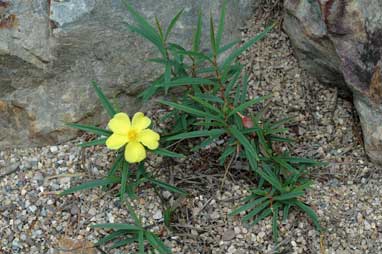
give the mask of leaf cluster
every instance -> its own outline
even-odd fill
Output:
[[[94,188],[101,187],[105,190],[110,189],[119,184],[119,196],[122,203],[124,203],[126,194],[131,199],[137,199],[136,191],[138,187],[146,183],[150,183],[154,187],[158,187],[183,196],[188,194],[185,191],[157,179],[151,174],[145,170],[144,162],[140,162],[137,166],[132,165],[125,161],[123,147],[117,151],[115,159],[108,173],[104,178],[86,182],[68,189],[60,193],[60,195],[66,195]],[[112,243],[110,249],[123,246],[127,244],[137,243],[139,247],[139,253],[156,253],[154,250],[160,253],[171,253],[171,250],[165,246],[158,236],[143,227],[141,221],[128,202],[126,204],[130,213],[134,220],[135,224],[97,224],[92,226],[96,228],[101,227],[107,229],[113,229],[114,231],[98,241],[97,245]],[[68,126],[99,136],[94,140],[78,144],[82,147],[87,147],[105,144],[106,140],[113,133],[108,130],[94,126],[75,123],[67,123]],[[118,112],[104,94],[96,82],[92,82],[93,87],[103,106],[111,118]],[[156,155],[177,158],[183,157],[183,155],[161,148],[153,151]]]
[[[274,121],[266,119],[265,114],[271,95],[249,98],[247,92],[249,84],[249,77],[244,67],[236,58],[264,37],[275,25],[270,25],[255,37],[242,44],[238,40],[222,45],[227,0],[223,4],[217,26],[212,16],[209,20],[209,32],[210,50],[202,50],[202,11],[200,10],[190,50],[171,41],[171,34],[184,10],[179,11],[165,29],[156,17],[153,26],[125,0],[123,1],[135,24],[127,24],[130,29],[144,38],[157,48],[159,57],[147,60],[163,65],[163,73],[152,81],[150,85],[140,95],[143,100],[147,100],[156,95],[163,94],[168,98],[159,102],[170,109],[169,113],[161,119],[173,122],[172,127],[160,141],[170,145],[175,141],[193,139],[201,141],[191,151],[202,149],[218,141],[224,141],[220,146],[221,152],[218,161],[227,171],[234,160],[239,160],[248,166],[248,171],[256,181],[256,186],[250,190],[250,195],[242,200],[242,204],[229,215],[234,216],[243,214],[243,223],[255,224],[269,216],[272,216],[272,230],[275,243],[278,239],[278,231],[279,211],[282,211],[284,221],[288,216],[291,208],[296,208],[306,213],[312,220],[317,229],[321,230],[316,213],[303,201],[306,190],[312,185],[307,176],[309,167],[317,166],[321,164],[309,159],[292,156],[289,151],[280,149],[294,141],[286,137],[287,129],[283,127],[291,118]],[[118,151],[116,159],[107,176],[103,179],[85,183],[67,190],[62,194],[68,194],[77,191],[102,186],[106,188],[120,183],[120,196],[122,201],[126,193],[131,198],[136,197],[135,191],[138,186],[147,182],[159,187],[184,195],[184,191],[156,179],[146,171],[142,163],[133,169],[123,160],[122,151]],[[138,243],[140,253],[144,253],[146,244],[160,253],[171,253],[156,235],[144,229],[134,211],[129,207],[136,224],[104,224],[94,226],[113,229],[114,231],[100,240],[98,244],[114,243],[113,248],[132,243]],[[80,145],[84,147],[103,144],[111,132],[97,127],[77,124],[68,124],[72,127],[98,135],[97,139]],[[111,117],[117,112],[100,90],[97,84],[93,83],[96,92],[106,110]],[[157,149],[155,153],[162,156],[180,157],[183,155],[164,149]],[[166,216],[170,217],[171,210]]]
[[[261,106],[268,103],[271,95],[252,98],[248,98],[247,94],[249,77],[244,68],[236,58],[264,37],[275,25],[270,25],[255,37],[240,45],[238,40],[222,46],[222,40],[227,2],[225,0],[220,13],[219,21],[216,26],[212,15],[209,20],[209,33],[210,47],[208,51],[201,50],[202,22],[202,14],[200,10],[191,48],[187,49],[180,45],[169,41],[171,32],[182,13],[182,10],[172,19],[167,29],[163,29],[157,18],[154,26],[150,24],[127,3],[126,4],[135,21],[136,25],[130,25],[133,31],[138,33],[152,43],[160,51],[160,57],[149,60],[163,65],[163,73],[140,95],[144,100],[164,92],[170,100],[160,100],[162,104],[167,106],[172,110],[162,119],[171,119],[173,126],[163,140],[170,143],[178,140],[193,139],[197,138],[201,141],[192,151],[201,149],[219,140],[225,140],[218,161],[228,169],[233,160],[240,160],[247,163],[250,170],[258,185],[251,191],[251,195],[243,200],[244,204],[233,211],[232,216],[244,213],[243,222],[255,224],[268,216],[272,216],[272,229],[275,242],[278,238],[278,222],[279,210],[283,211],[284,220],[286,219],[291,208],[295,207],[306,213],[312,220],[317,229],[321,229],[319,225],[317,216],[311,208],[303,202],[305,192],[310,187],[311,183],[308,179],[307,169],[321,164],[309,159],[291,156],[289,150],[281,151],[277,148],[294,141],[286,137],[287,129],[283,127],[285,123],[292,121],[290,117],[277,121],[273,121],[263,118],[268,106]],[[173,96],[169,91],[178,91],[181,87],[182,95]]]

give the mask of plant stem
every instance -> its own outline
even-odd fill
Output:
[[[139,226],[142,226],[142,224],[141,220],[137,215],[130,203],[127,200],[126,204],[127,208],[128,208],[129,212],[134,220],[135,224]]]

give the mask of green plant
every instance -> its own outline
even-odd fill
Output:
[[[137,160],[131,159],[126,152],[132,153],[127,150],[128,145],[125,146],[123,142],[117,147],[111,143],[113,132],[99,127],[74,123],[67,123],[68,126],[97,135],[100,137],[92,141],[79,144],[82,147],[86,147],[105,144],[112,149],[116,149],[116,155],[115,160],[108,173],[104,178],[86,182],[68,189],[60,193],[60,195],[67,195],[75,192],[82,191],[92,188],[101,187],[107,189],[117,184],[120,184],[119,195],[121,202],[126,205],[134,222],[133,224],[100,224],[92,225],[92,227],[97,228],[113,229],[114,231],[97,242],[97,246],[112,242],[111,248],[116,248],[127,244],[134,243],[138,244],[139,253],[145,253],[145,248],[155,250],[162,254],[171,253],[170,249],[163,244],[159,237],[145,227],[130,204],[125,198],[126,193],[131,200],[137,198],[136,189],[145,183],[149,183],[155,187],[162,188],[181,195],[188,195],[185,191],[157,179],[150,173],[146,171],[143,161],[144,157]],[[112,118],[109,123],[109,127],[113,130],[113,125],[120,125],[121,123],[114,121],[121,115],[128,117],[123,113],[118,113],[103,93],[97,84],[94,81],[92,84],[102,104],[109,115]],[[154,149],[152,152],[160,156],[165,156],[178,158],[184,156],[162,148],[157,149],[157,139],[155,135],[151,145],[149,141],[144,142],[147,147]],[[141,112],[136,114],[142,121],[143,117],[146,121],[146,125],[150,124]],[[137,135],[141,133],[128,133],[127,131],[126,135]],[[150,131],[152,136],[152,131],[144,128],[141,131]],[[131,126],[134,127],[134,118]],[[148,243],[146,247],[144,243]]]
[[[252,110],[255,105],[262,105],[270,99],[271,95],[264,96],[251,99],[247,98],[248,76],[236,58],[265,36],[273,28],[273,24],[256,36],[239,46],[239,40],[222,46],[222,41],[227,1],[224,2],[218,24],[215,28],[214,20],[210,16],[210,49],[207,53],[201,50],[202,14],[200,10],[191,48],[187,50],[182,46],[171,42],[171,33],[183,11],[178,12],[165,30],[156,17],[154,27],[134,9],[128,2],[123,0],[136,24],[127,24],[132,31],[139,34],[153,44],[159,51],[159,57],[147,60],[164,65],[164,72],[149,85],[141,94],[142,99],[146,100],[160,93],[166,95],[168,100],[160,100],[160,103],[169,107],[170,111],[164,118],[173,123],[161,140],[162,145],[170,145],[175,141],[190,139],[198,139],[202,141],[191,150],[197,151],[221,139],[225,141],[220,148],[220,155],[217,159],[227,173],[234,160],[239,160],[248,165],[248,171],[256,181],[256,186],[250,190],[250,195],[243,200],[243,205],[235,209],[230,215],[234,216],[246,212],[242,219],[246,223],[254,224],[271,215],[274,241],[278,240],[278,224],[279,211],[283,211],[283,216],[286,220],[291,208],[296,207],[306,213],[312,220],[317,229],[321,230],[317,217],[313,210],[303,202],[303,197],[311,183],[308,177],[308,168],[321,164],[309,159],[292,156],[287,149],[282,150],[277,148],[293,141],[285,137],[287,129],[282,126],[292,120],[289,117],[276,122],[264,118],[266,107],[261,110]],[[125,160],[140,161],[143,157],[132,159],[128,156],[123,157],[124,149],[119,141],[110,146],[117,151],[116,160],[105,178],[85,183],[65,191],[61,194],[67,194],[100,186],[107,188],[120,183],[120,197],[123,202],[126,193],[129,198],[136,198],[135,190],[138,186],[146,182],[185,196],[184,191],[156,179],[145,170],[143,162],[131,165]],[[159,238],[145,227],[129,203],[125,202],[134,221],[134,224],[101,224],[93,226],[113,229],[114,231],[99,241],[99,245],[113,242],[113,248],[132,243],[138,243],[139,253],[145,253],[145,246],[160,253],[170,253],[169,249],[161,242]],[[70,123],[69,126],[98,135],[98,139],[82,144],[83,147],[108,143],[113,132],[97,127]],[[96,84],[92,83],[96,92],[107,112],[113,118],[118,116],[117,112]],[[160,156],[179,157],[183,155],[164,149],[158,149],[153,152]],[[166,227],[170,224],[172,210],[171,206],[164,211]],[[181,96],[172,96],[179,89],[183,90]],[[224,60],[218,61],[224,53]]]
[[[236,48],[238,40],[222,46],[222,40],[227,0],[223,5],[218,25],[216,30],[213,17],[210,17],[210,50],[206,53],[201,50],[202,16],[200,11],[191,49],[187,50],[183,46],[170,42],[170,34],[182,12],[182,10],[173,18],[164,35],[160,22],[156,19],[155,27],[149,23],[125,1],[124,1],[136,24],[130,26],[131,30],[139,34],[152,43],[160,51],[160,57],[148,60],[164,65],[164,71],[141,95],[144,100],[163,91],[166,96],[170,90],[182,88],[183,95],[176,97],[169,95],[170,100],[163,100],[159,102],[172,109],[164,119],[170,119],[174,124],[167,134],[163,137],[163,141],[168,142],[193,138],[202,138],[201,143],[194,147],[193,151],[203,148],[219,139],[227,140],[221,150],[220,163],[228,171],[233,160],[241,160],[248,163],[250,169],[257,181],[257,187],[251,190],[251,194],[243,200],[244,204],[232,212],[231,216],[237,215],[243,212],[248,212],[243,218],[244,223],[250,221],[254,224],[271,215],[274,241],[278,239],[278,213],[281,209],[285,220],[291,208],[296,207],[306,213],[312,220],[317,229],[321,230],[317,217],[314,211],[302,201],[305,193],[311,183],[308,178],[307,168],[321,164],[309,159],[291,156],[287,150],[281,152],[278,148],[284,143],[294,142],[284,136],[288,130],[282,126],[292,120],[288,118],[277,121],[271,121],[263,118],[266,108],[257,112],[250,110],[254,105],[264,103],[272,96],[265,96],[252,99],[247,99],[248,77],[243,66],[237,61],[237,57],[267,34],[272,29],[273,25],[269,26],[261,33]],[[217,61],[223,53],[228,54],[221,62]]]

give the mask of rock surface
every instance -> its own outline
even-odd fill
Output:
[[[14,0],[0,0],[0,147],[39,145],[58,143],[73,137],[77,133],[64,127],[63,122],[88,122],[94,124],[102,123],[104,119],[100,116],[101,107],[89,84],[91,80],[96,80],[108,96],[116,99],[125,111],[133,113],[139,106],[136,96],[145,84],[143,82],[150,80],[160,67],[143,61],[148,57],[153,57],[156,53],[149,44],[128,30],[124,22],[130,22],[129,15],[120,0],[79,0],[57,1],[35,0],[26,1]],[[155,14],[166,25],[180,9],[185,8],[183,16],[175,29],[173,38],[184,45],[191,41],[191,36],[196,22],[199,6],[203,10],[206,17],[210,10],[217,19],[222,0],[201,1],[171,0],[158,2],[150,0],[138,1],[130,1],[137,10],[152,21]],[[226,42],[239,37],[238,29],[242,23],[250,14],[254,0],[230,1],[227,11],[226,28]],[[208,30],[208,24],[205,18],[204,31],[205,37]]]
[[[368,1],[358,0],[353,1],[325,0],[312,1],[306,0],[286,0],[285,5],[284,28],[289,36],[302,66],[324,83],[339,87],[339,91],[346,94],[349,90],[353,96],[354,102],[360,118],[363,131],[366,152],[372,161],[382,164],[382,55],[382,5],[381,0],[372,0]]]

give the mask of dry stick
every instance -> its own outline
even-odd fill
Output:
[[[99,200],[106,196],[106,195],[110,194],[114,191],[119,189],[120,187],[121,186],[117,185],[112,188],[106,191],[96,198],[95,200]]]
[[[198,217],[201,212],[206,208],[208,204],[212,201],[213,197],[211,197],[203,206],[194,216],[194,218]]]
[[[97,248],[93,245],[91,246],[86,246],[88,247],[82,246],[81,246],[73,248],[65,248],[59,247],[57,248],[59,251],[71,253],[74,251],[78,250],[82,250],[80,251],[82,252],[88,249],[92,249]]]
[[[45,183],[50,180],[57,178],[68,177],[74,177],[85,176],[85,174],[83,173],[65,173],[56,175],[50,176],[48,176],[44,178],[44,183]]]
[[[322,232],[320,235],[320,254],[326,254],[325,248],[324,245],[324,235]]]
[[[233,154],[231,157],[231,158],[225,169],[224,177],[223,178],[220,188],[220,192],[222,192],[223,187],[228,173],[229,169],[231,166],[231,165],[233,162],[236,156],[236,154]]]

